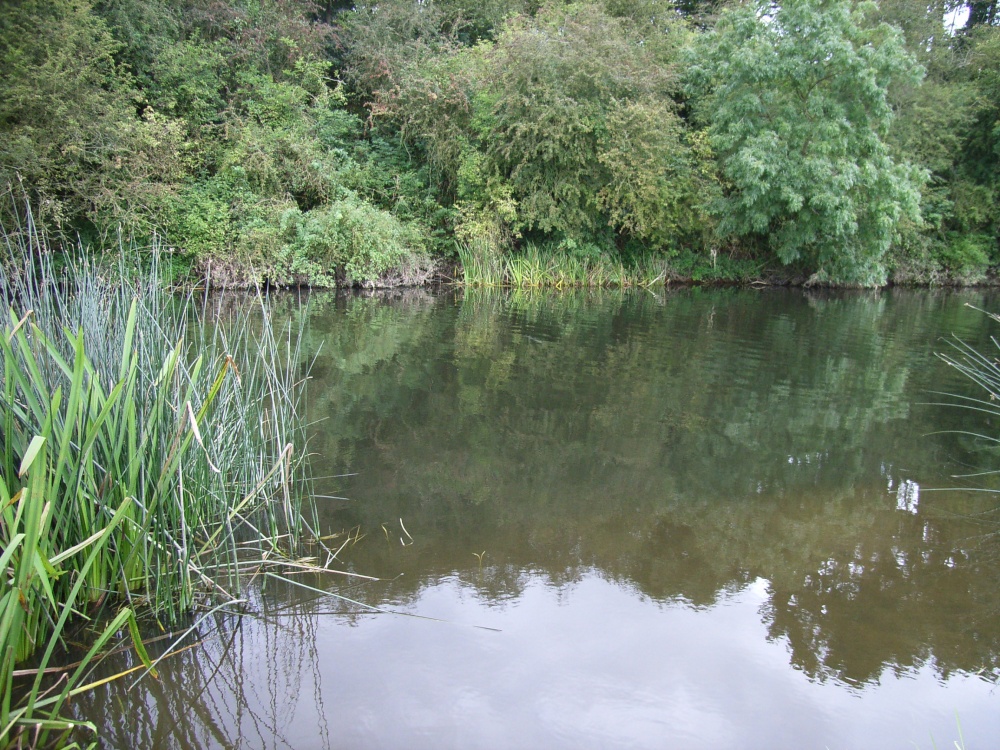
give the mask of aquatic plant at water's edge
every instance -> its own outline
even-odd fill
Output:
[[[160,288],[155,263],[149,276],[136,280],[119,267],[103,268],[84,258],[58,274],[43,245],[12,248],[28,260],[21,276],[4,275],[1,293],[11,304],[0,338],[0,430],[0,496],[2,568],[12,586],[0,602],[0,678],[4,687],[0,715],[1,745],[15,741],[21,728],[42,721],[44,731],[69,729],[75,724],[57,719],[61,704],[85,679],[87,662],[126,621],[137,637],[134,612],[147,609],[164,626],[173,624],[196,603],[239,602],[244,572],[256,564],[286,562],[302,537],[311,533],[303,426],[299,418],[305,383],[297,352],[302,331],[273,329],[266,298],[256,297],[235,314],[226,314],[214,299],[173,298]],[[57,677],[55,698],[40,699],[52,681],[45,675],[66,638],[66,628],[90,617],[111,618],[111,624],[90,642],[92,652],[74,672]],[[28,688],[15,667],[31,655],[42,656]]]

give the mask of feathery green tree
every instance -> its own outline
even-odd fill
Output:
[[[882,261],[893,240],[899,219],[919,220],[920,170],[893,160],[885,141],[893,117],[886,90],[894,80],[916,81],[923,71],[905,51],[900,31],[886,24],[868,25],[864,18],[876,6],[844,0],[788,0],[779,6],[761,1],[727,8],[715,29],[698,39],[689,70],[690,91],[700,98],[698,113],[708,123],[712,147],[718,155],[728,190],[714,205],[721,235],[765,241],[784,264],[800,261],[816,271],[815,280],[870,286],[884,284],[887,271]]]

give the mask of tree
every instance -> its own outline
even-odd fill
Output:
[[[666,214],[672,202],[671,161],[683,162],[679,123],[670,95],[677,85],[673,67],[655,44],[645,44],[645,34],[633,33],[624,20],[612,18],[593,5],[545,7],[534,20],[522,17],[508,27],[491,58],[493,72],[486,91],[490,106],[481,119],[481,138],[489,165],[511,185],[520,205],[519,218],[524,228],[583,236],[609,224],[650,233],[677,221]]]
[[[379,6],[371,22],[395,27],[380,37],[400,40],[376,54],[377,43],[358,45],[355,69],[346,73],[349,80],[374,81],[371,114],[418,146],[459,208],[459,234],[495,233],[506,241],[523,232],[588,252],[614,237],[639,240],[657,248],[673,246],[698,231],[696,206],[705,181],[703,152],[691,141],[672,95],[679,91],[678,58],[687,33],[673,13],[657,18],[655,4],[637,0],[617,0],[608,12],[593,4],[544,5],[535,16],[521,15],[511,20],[496,41],[465,47],[414,22],[410,34],[401,34],[413,12],[406,7]],[[432,6],[417,21],[431,20]]]
[[[893,115],[886,93],[892,81],[917,81],[923,72],[904,48],[900,31],[886,24],[866,25],[865,16],[876,8],[871,2],[854,5],[848,0],[789,0],[778,6],[759,0],[724,11],[715,30],[702,36],[694,48],[689,71],[690,92],[697,98],[697,111],[706,123],[729,190],[713,204],[721,235],[766,241],[784,264],[802,261],[815,271],[814,280],[871,286],[884,284],[887,272],[882,261],[903,216],[918,222],[921,172],[908,164],[894,162],[885,141]]]
[[[130,76],[113,59],[119,47],[103,21],[93,13],[90,2],[19,0],[6,3],[0,17],[0,168],[0,189],[20,184],[36,208],[35,216],[47,229],[73,241],[77,233],[108,233],[121,222],[133,230],[148,231],[153,207],[162,197],[180,169],[178,154],[180,131],[177,123],[151,112],[136,116],[136,93]],[[15,226],[10,216],[0,213],[0,224]]]
[[[997,11],[997,0],[973,0],[967,3],[969,13],[967,27],[971,29],[979,25],[995,25],[1000,18]]]
[[[973,89],[974,99],[971,118],[963,133],[964,141],[956,156],[957,165],[956,198],[959,231],[978,233],[989,246],[994,258],[1000,238],[1000,122],[1000,27],[982,27],[971,32],[967,49],[968,63],[961,72]]]

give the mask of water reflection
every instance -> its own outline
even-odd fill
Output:
[[[525,574],[520,594],[499,604],[483,595],[476,573],[427,580],[415,599],[395,606],[439,621],[373,614],[326,615],[333,602],[299,605],[293,621],[310,623],[307,635],[276,617],[244,621],[231,642],[223,640],[177,659],[150,688],[145,703],[151,718],[141,716],[142,705],[118,683],[83,700],[89,715],[109,717],[106,746],[174,748],[242,747],[263,748],[470,748],[685,747],[723,748],[929,746],[956,738],[955,711],[960,711],[965,738],[992,738],[1000,733],[995,694],[978,678],[964,673],[941,678],[933,661],[911,667],[886,667],[877,681],[861,690],[809,679],[801,670],[789,669],[787,641],[769,636],[761,615],[775,595],[762,578],[721,595],[713,606],[700,608],[653,602],[633,587],[610,581],[598,570],[580,571],[573,582],[555,583],[541,573]]]
[[[928,732],[947,745],[958,709],[966,736],[1000,737],[1000,706],[990,684],[1000,673],[999,580],[989,495],[927,491],[957,483],[949,474],[997,466],[1000,457],[975,440],[938,431],[965,425],[970,414],[924,404],[929,390],[971,391],[932,356],[952,332],[979,346],[988,341],[990,323],[963,303],[992,309],[998,300],[984,292],[824,294],[683,290],[661,293],[516,296],[409,293],[390,299],[314,295],[306,308],[315,360],[310,395],[318,474],[333,476],[318,492],[352,499],[322,501],[327,530],[357,529],[366,536],[343,552],[345,563],[384,582],[339,592],[359,602],[448,621],[366,614],[347,601],[288,601],[289,592],[265,592],[265,620],[228,624],[203,652],[186,656],[143,698],[152,718],[136,734],[156,746],[349,747],[546,747],[596,745],[733,747],[820,746],[929,746]],[[131,707],[136,699],[111,687],[105,699]],[[171,735],[161,718],[191,723]],[[108,746],[144,744],[122,734]]]
[[[918,482],[948,486],[947,469],[982,459],[951,435],[921,436],[957,422],[955,414],[917,403],[930,388],[964,387],[930,356],[946,333],[983,340],[985,319],[962,306],[963,296],[896,293],[846,295],[684,291],[664,296],[468,297],[456,303],[440,299],[386,309],[352,301],[359,311],[318,326],[341,352],[341,339],[359,340],[369,324],[378,329],[379,346],[365,367],[325,369],[317,375],[315,407],[339,437],[352,425],[366,425],[347,451],[335,451],[331,467],[361,472],[347,492],[355,499],[329,522],[371,529],[400,516],[420,532],[421,544],[411,564],[386,551],[360,550],[355,564],[389,574],[397,566],[431,575],[470,566],[471,551],[488,550],[502,571],[543,570],[558,582],[593,567],[657,600],[705,606],[759,576],[771,581],[775,593],[767,613],[772,637],[788,638],[796,665],[817,679],[876,682],[886,665],[922,663],[940,641],[939,669],[995,670],[998,641],[989,615],[1000,603],[992,567],[969,562],[982,543],[982,529],[959,516],[991,508],[990,499],[937,493],[919,505]],[[518,576],[505,575],[496,594],[519,596]],[[408,582],[419,593],[421,575]]]
[[[99,725],[102,746],[117,748],[331,748],[331,732],[324,705],[324,688],[314,620],[303,616],[301,608],[288,604],[296,592],[283,591],[281,612],[272,613],[268,600],[274,597],[257,591],[252,609],[261,615],[250,619],[229,614],[217,614],[198,624],[184,643],[202,645],[165,658],[158,666],[159,679],[145,677],[136,683],[127,677],[76,698],[74,709]],[[140,665],[137,659],[127,657],[104,662],[98,676]],[[166,652],[168,640],[160,640],[149,649],[154,659]]]

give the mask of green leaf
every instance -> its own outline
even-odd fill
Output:
[[[19,478],[24,476],[32,464],[45,443],[45,438],[36,435],[31,441],[28,447],[21,462],[18,474]]]
[[[148,671],[154,678],[158,679],[158,674],[153,663],[146,650],[140,635],[137,622],[133,611],[129,608],[128,624],[129,630],[134,647],[141,661],[146,667]]]

